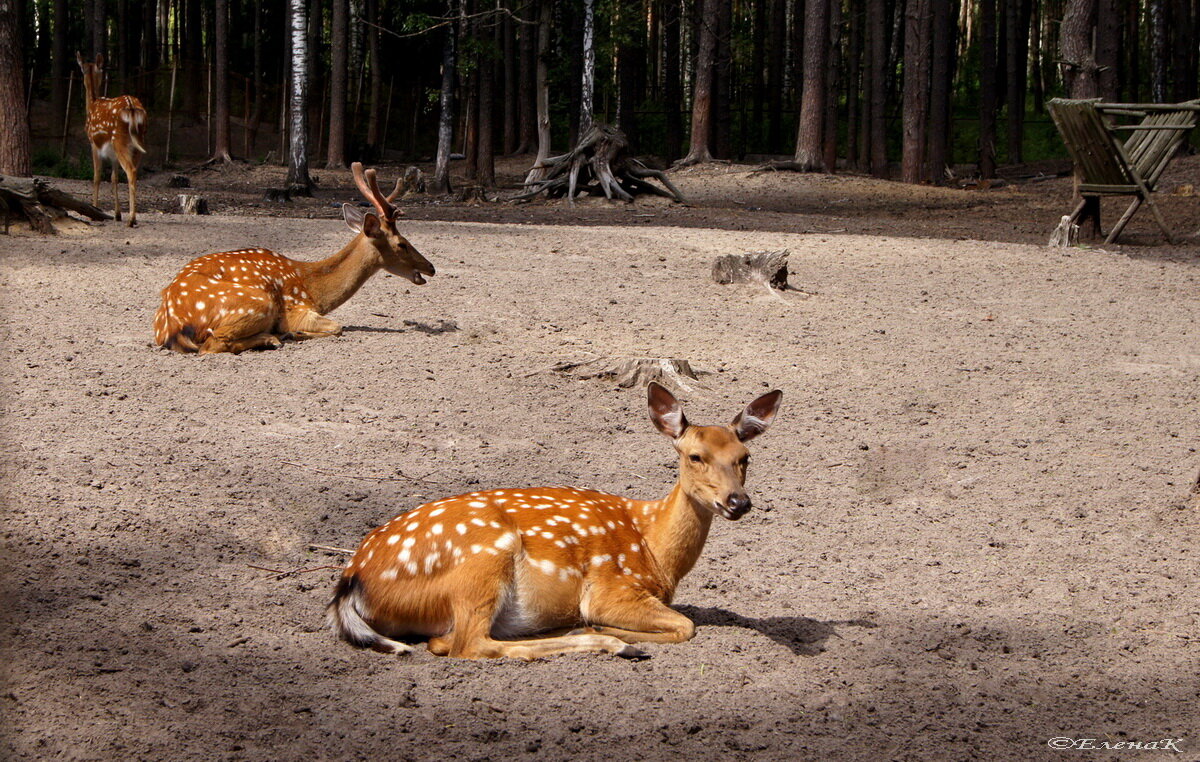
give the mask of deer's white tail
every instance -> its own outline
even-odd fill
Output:
[[[120,108],[119,117],[128,126],[128,132],[132,146],[138,151],[146,154],[146,150],[141,141],[141,138],[145,131],[145,127],[146,113],[144,109],[133,107]]]
[[[364,603],[362,597],[362,582],[355,576],[344,576],[338,581],[333,598],[326,608],[327,620],[337,635],[350,644],[358,648],[368,648],[385,653],[403,654],[412,651],[411,646],[385,637],[374,630],[363,618]]]

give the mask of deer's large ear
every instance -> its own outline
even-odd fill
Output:
[[[95,63],[98,69],[103,69],[104,65],[104,55],[101,53],[97,53]]]
[[[737,415],[732,423],[732,427],[740,441],[746,442],[765,432],[770,425],[778,410],[783,393],[779,390],[774,390],[761,396],[749,404],[742,412]]]
[[[651,382],[648,386],[648,404],[652,421],[660,432],[676,440],[682,435],[689,425],[679,402],[667,389],[656,382]]]
[[[84,64],[84,60],[82,57],[81,53],[77,51],[76,56],[77,63],[81,68]]]
[[[358,233],[362,232],[364,214],[364,210],[345,202],[342,208],[343,216],[344,220],[347,225],[354,233]]]

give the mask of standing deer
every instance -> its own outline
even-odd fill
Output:
[[[77,52],[77,61],[82,72],[87,110],[86,131],[91,149],[93,168],[93,205],[99,206],[99,189],[101,181],[102,159],[111,162],[115,220],[120,221],[122,217],[119,199],[118,164],[124,172],[129,185],[130,227],[136,227],[138,163],[146,151],[144,144],[146,133],[146,112],[139,100],[132,96],[124,95],[113,98],[99,98],[104,59],[102,54],[98,54],[94,62],[85,61]]]
[[[434,276],[435,269],[395,228],[397,210],[391,203],[401,191],[400,182],[387,198],[380,192],[374,168],[365,171],[357,161],[351,166],[356,185],[377,211],[369,213],[349,204],[343,204],[343,220],[357,235],[336,254],[317,262],[296,261],[259,247],[204,255],[189,262],[161,293],[162,301],[154,320],[156,344],[181,352],[239,352],[252,348],[281,346],[281,337],[304,339],[341,334],[342,326],[323,316],[348,300],[380,268],[420,286],[426,282],[423,275]]]
[[[431,502],[399,516],[368,534],[344,571],[326,612],[335,632],[352,645],[388,653],[407,653],[413,649],[405,641],[427,640],[431,653],[464,658],[513,657],[531,659],[567,652],[604,652],[627,658],[643,658],[647,654],[629,644],[639,642],[681,643],[694,635],[694,623],[668,606],[680,580],[692,567],[703,548],[714,514],[736,521],[752,505],[744,487],[749,455],[744,444],[765,431],[775,416],[783,394],[776,389],[754,400],[727,426],[690,426],[676,397],[655,382],[648,386],[649,416],[659,431],[671,438],[680,457],[679,478],[665,499],[643,501],[572,487],[508,489],[472,493]]]

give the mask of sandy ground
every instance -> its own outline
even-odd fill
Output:
[[[435,206],[413,206],[405,230],[439,270],[426,287],[379,275],[336,313],[345,335],[242,356],[185,357],[149,347],[158,291],[191,256],[253,244],[312,260],[342,245],[349,233],[332,219],[167,216],[149,210],[135,231],[108,225],[52,239],[0,238],[0,359],[4,383],[0,756],[9,759],[799,759],[1200,759],[1200,506],[1190,490],[1200,468],[1200,276],[1194,244],[1060,251],[1009,240],[1053,227],[1065,181],[1048,182],[1026,192],[1025,213],[959,192],[859,216],[820,212],[592,205],[511,207],[506,223],[458,221],[499,211],[462,206],[434,221]],[[341,556],[308,546],[353,547],[369,528],[427,499],[483,488],[571,483],[647,498],[666,494],[675,473],[671,446],[648,422],[642,391],[548,370],[556,362],[597,355],[679,356],[705,373],[684,401],[693,422],[722,422],[772,385],[786,393],[776,426],[752,446],[754,511],[738,523],[720,521],[675,604],[700,625],[692,642],[648,647],[653,659],[637,663],[596,655],[482,663],[358,652],[333,639],[321,620]],[[707,270],[719,253],[789,248],[794,292],[711,284]],[[1052,751],[1053,737],[1144,742],[1174,738],[1184,753]],[[770,178],[814,197],[836,185],[870,197],[870,180]],[[925,208],[924,238],[902,237]],[[306,208],[318,217],[333,215],[327,198]],[[1030,232],[992,236],[1011,219]]]

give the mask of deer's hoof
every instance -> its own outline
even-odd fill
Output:
[[[630,644],[627,644],[615,653],[617,656],[634,661],[641,661],[651,658],[648,653]]]

